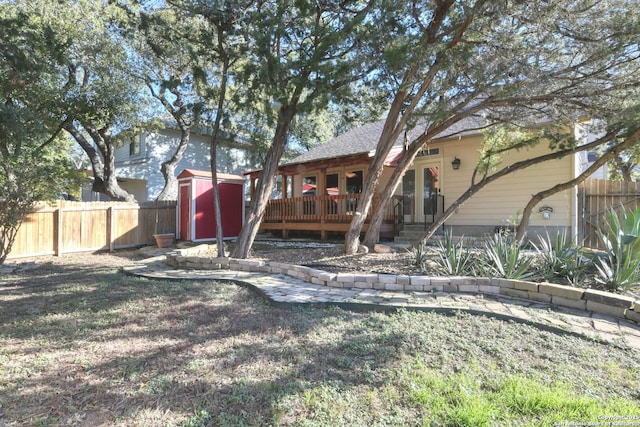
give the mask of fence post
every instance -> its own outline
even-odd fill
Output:
[[[578,209],[577,216],[577,226],[575,243],[579,245],[584,245],[585,240],[586,220],[585,216],[586,208],[585,203],[586,199],[584,186],[580,185],[578,188],[577,197],[578,204],[577,209]]]
[[[109,252],[114,252],[114,241],[113,237],[114,231],[114,209],[112,205],[107,208],[107,231],[106,229],[108,248]]]
[[[54,228],[55,232],[54,247],[54,256],[61,256],[63,251],[62,248],[62,209],[63,208],[59,207],[54,210]]]

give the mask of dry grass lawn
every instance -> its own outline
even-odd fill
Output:
[[[147,426],[259,426],[282,425],[332,426],[443,425],[551,425],[562,420],[595,421],[606,416],[624,417],[640,426],[640,356],[623,348],[539,330],[534,327],[477,316],[398,312],[391,315],[349,312],[332,308],[307,307],[288,310],[272,307],[248,289],[229,283],[149,280],[123,275],[117,266],[130,261],[119,255],[93,256],[68,256],[27,270],[0,277],[0,426],[86,425]]]

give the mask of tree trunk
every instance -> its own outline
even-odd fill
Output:
[[[187,110],[184,106],[183,98],[183,94],[177,87],[163,88],[157,91],[155,86],[150,82],[146,83],[153,97],[160,101],[169,114],[173,117],[180,129],[181,134],[179,143],[171,158],[162,163],[160,170],[163,176],[165,183],[163,188],[155,200],[177,200],[178,196],[178,181],[175,172],[186,151],[190,138],[191,127],[193,122],[188,117]],[[171,103],[167,97],[167,91],[175,98]]]
[[[618,155],[613,159],[619,170],[623,180],[629,182],[633,182],[632,171],[635,165],[630,161],[625,161]]]
[[[351,222],[350,227],[345,236],[345,254],[357,254],[360,243],[359,237],[366,220],[375,192],[375,188],[378,184],[381,171],[374,171],[368,175],[358,205]]]
[[[104,182],[106,194],[115,200],[120,201],[135,202],[135,197],[120,187],[117,181],[115,162],[115,146],[111,138],[109,128],[95,129],[88,127],[87,129],[97,147],[102,155],[104,168]]]
[[[388,206],[392,199],[392,197],[400,183],[402,178],[411,165],[427,138],[423,136],[414,141],[403,154],[398,164],[392,174],[389,181],[383,190],[380,197],[380,203],[377,210],[372,213],[372,217],[366,234],[363,243],[367,247],[371,248],[379,241],[380,229]]]
[[[177,200],[178,196],[178,181],[175,173],[177,166],[182,159],[186,150],[190,136],[190,125],[180,125],[181,129],[181,137],[177,148],[172,157],[168,160],[162,163],[161,168],[161,172],[164,178],[165,184],[162,190],[156,199],[157,201],[166,200]]]
[[[295,115],[297,106],[297,100],[286,107],[282,107],[279,113],[279,119],[271,146],[267,154],[262,171],[259,176],[255,191],[248,212],[245,223],[236,242],[232,255],[234,258],[247,258],[258,231],[267,205],[271,194],[274,178],[277,172],[278,164],[283,153],[292,120]]]
[[[402,114],[408,91],[406,82],[411,81],[415,75],[415,68],[411,67],[405,75],[403,89],[397,92],[392,103],[376,148],[376,153],[371,164],[369,166],[368,171],[357,208],[345,237],[345,253],[349,255],[357,253],[360,243],[359,239],[374,197],[383,171],[385,159],[393,147],[397,139],[405,128],[408,117],[406,110],[404,117]]]
[[[223,228],[221,210],[221,205],[217,174],[217,150],[222,113],[223,105],[226,92],[226,86],[228,71],[228,63],[225,63],[225,67],[223,71],[221,90],[218,101],[218,106],[215,120],[213,126],[213,131],[210,143],[210,166],[212,177],[213,207],[216,225],[216,237],[218,257],[225,257]]]
[[[522,217],[517,229],[515,239],[521,242],[524,240],[526,230],[529,224],[531,215],[536,205],[544,199],[552,195],[570,188],[582,182],[586,179],[598,169],[612,159],[619,158],[620,153],[635,143],[640,136],[640,129],[634,132],[630,135],[621,143],[612,147],[608,150],[587,169],[574,179],[556,185],[546,190],[537,193],[531,198],[523,210]]]
[[[178,196],[178,181],[175,173],[177,162],[175,163],[163,162],[161,166],[161,172],[163,176],[165,183],[163,188],[156,198],[156,201],[160,201],[177,200]]]
[[[220,132],[224,104],[226,96],[229,73],[230,59],[227,54],[226,50],[225,41],[226,40],[224,31],[218,26],[218,52],[221,57],[222,61],[221,80],[216,112],[210,146],[210,165],[212,176],[212,182],[213,200],[216,225],[216,237],[218,253],[218,257],[225,257],[224,242],[220,195],[217,176],[217,149]]]
[[[100,152],[98,153],[95,149],[78,129],[71,123],[65,125],[65,129],[70,133],[89,157],[94,175],[94,181],[91,190],[106,195],[115,200],[122,201],[135,201],[134,197],[126,191],[121,188],[117,182],[115,167],[114,147],[109,137],[94,129],[89,129],[89,133]]]
[[[376,154],[369,168],[370,173],[367,177],[361,198],[361,202],[345,237],[345,254],[355,254],[358,250],[360,234],[365,223],[372,199],[375,194],[383,168],[385,159],[401,132],[406,129],[407,122],[422,101],[425,94],[431,85],[440,69],[442,57],[438,54],[432,61],[426,74],[420,82],[415,81],[418,74],[417,64],[410,65],[405,74],[392,103],[385,123],[385,127],[376,148]],[[426,29],[423,41],[425,46],[432,44],[440,37],[439,33],[443,23],[447,21],[447,14],[450,8],[456,3],[452,0],[438,2],[433,14],[431,21]],[[459,24],[451,34],[452,38],[448,42],[448,49],[452,49],[461,41],[464,34],[473,19],[473,13]],[[370,233],[367,242],[377,240],[382,219],[375,219],[378,227]],[[384,198],[379,206],[382,216],[390,199]],[[414,92],[410,92],[413,85],[420,85]],[[393,131],[390,129],[393,123]]]
[[[217,141],[213,138],[210,147],[210,164],[212,176],[212,183],[213,201],[216,226],[216,237],[218,257],[225,257],[223,228],[221,212],[221,206],[219,189],[217,177],[217,155],[216,151],[217,147]],[[216,135],[215,130],[213,135]]]
[[[372,215],[371,221],[363,243],[371,249],[379,240],[380,229],[388,206],[402,178],[412,164],[416,156],[426,143],[442,132],[461,120],[479,109],[478,104],[476,106],[463,112],[455,114],[436,125],[430,125],[423,134],[411,142],[405,150],[391,176],[380,197],[381,201],[377,209]],[[463,103],[459,107],[467,105]]]
[[[76,141],[88,156],[91,163],[94,180],[94,187],[98,186],[103,188],[104,174],[104,168],[101,157],[94,147],[74,125],[70,123],[66,123],[64,128]],[[102,192],[97,190],[92,188],[93,191]]]

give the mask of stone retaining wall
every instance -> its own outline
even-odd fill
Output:
[[[167,254],[167,263],[175,268],[212,270],[219,269],[226,269],[288,275],[318,285],[340,288],[354,288],[393,291],[408,291],[489,294],[506,296],[536,301],[596,313],[604,314],[640,323],[640,301],[628,296],[590,289],[584,289],[549,283],[542,283],[496,278],[457,276],[447,277],[439,277],[357,273],[332,273],[303,266],[257,260],[253,260],[210,257],[210,248],[206,244],[190,248],[180,249]]]

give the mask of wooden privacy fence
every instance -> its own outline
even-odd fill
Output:
[[[579,223],[579,235],[582,245],[593,248],[598,248],[599,246],[596,230],[603,223],[606,212],[612,208],[619,210],[622,205],[628,210],[635,210],[640,204],[640,183],[636,182],[617,181],[593,179],[589,179],[580,184],[578,191],[579,211],[581,213]]]
[[[121,202],[79,202],[59,201],[53,204],[42,204],[27,216],[20,228],[8,259],[88,251],[113,250],[140,246],[154,243],[154,233],[176,233],[176,201],[135,203]]]

